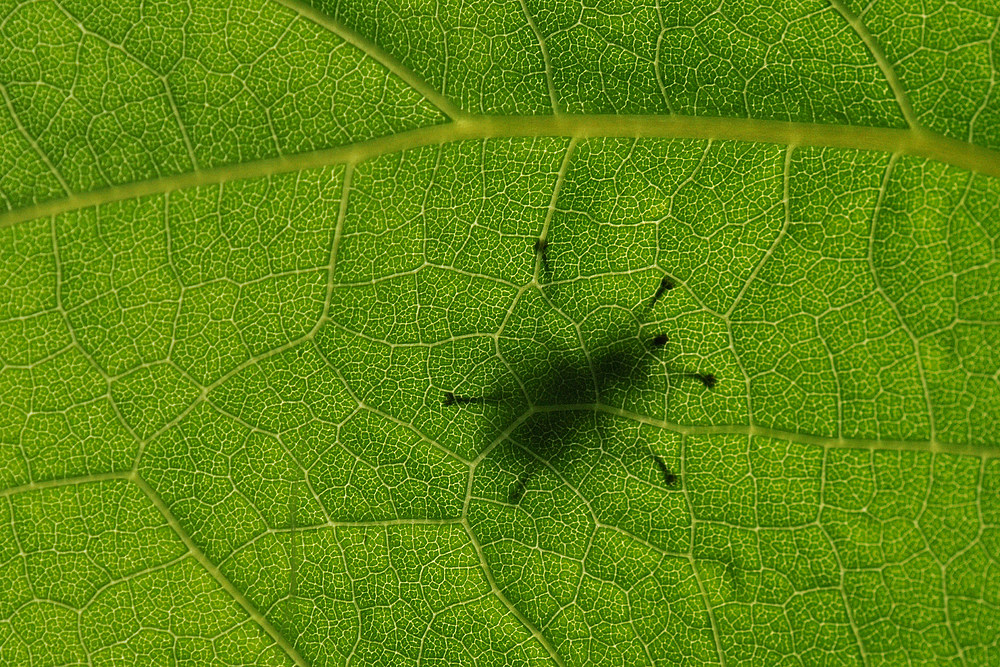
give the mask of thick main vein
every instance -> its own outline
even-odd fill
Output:
[[[38,218],[127,199],[164,193],[191,187],[210,185],[350,162],[356,164],[383,154],[456,141],[540,136],[585,138],[608,137],[735,140],[876,151],[927,158],[968,170],[1000,178],[1000,152],[919,130],[826,125],[752,119],[676,116],[559,115],[532,117],[502,117],[476,116],[338,147],[199,170],[78,193],[0,214],[0,228]]]

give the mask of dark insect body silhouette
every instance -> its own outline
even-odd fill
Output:
[[[493,404],[501,410],[499,422],[509,425],[502,437],[511,441],[507,450],[524,472],[510,488],[506,498],[510,504],[518,504],[528,489],[528,485],[541,465],[552,466],[554,461],[576,459],[574,434],[594,416],[594,405],[601,402],[602,398],[621,388],[637,384],[645,378],[658,353],[666,347],[670,337],[661,331],[643,345],[634,337],[619,341],[601,354],[575,359],[562,359],[541,369],[531,366],[512,369],[519,380],[517,388],[491,392],[484,396],[461,396],[449,391],[443,395],[444,406],[458,406],[474,404]],[[540,239],[535,243],[534,252],[547,274],[551,271],[546,241]],[[663,276],[649,304],[651,309],[675,284],[668,278]],[[677,482],[677,477],[660,457],[654,456],[666,485],[672,488]],[[712,374],[680,373],[684,377],[697,379],[709,391],[716,385],[716,378]]]

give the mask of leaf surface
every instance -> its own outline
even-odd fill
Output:
[[[0,577],[0,663],[21,665],[794,664],[996,663],[1000,622],[1000,99],[997,88],[1000,14],[990,2],[927,2],[780,1],[707,10],[688,2],[427,2],[344,0],[165,3],[0,2]]]

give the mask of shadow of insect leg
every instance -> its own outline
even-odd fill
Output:
[[[664,484],[668,487],[672,488],[676,486],[678,479],[677,475],[673,471],[667,464],[662,457],[654,454],[652,457],[662,475]]]
[[[531,469],[524,472],[511,488],[508,495],[508,502],[513,505],[518,504],[526,491],[528,484],[535,474],[536,468],[532,467]]]
[[[551,279],[552,270],[550,262],[547,240],[540,239],[535,242],[534,250],[536,257],[540,260],[546,279]]]
[[[452,392],[444,392],[442,399],[443,406],[466,405],[494,405],[499,404],[506,400],[504,395],[500,394],[495,394],[484,396],[469,396],[457,395]]]
[[[670,278],[664,276],[661,281],[655,293],[648,303],[648,308],[653,308],[663,295],[668,291],[674,288],[674,284]]]

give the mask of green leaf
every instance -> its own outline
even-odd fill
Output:
[[[1000,654],[1000,229],[1000,14],[993,1],[783,0],[762,3],[628,2],[277,0],[171,2],[0,0],[0,580],[0,663],[15,665],[817,664],[998,663]]]

